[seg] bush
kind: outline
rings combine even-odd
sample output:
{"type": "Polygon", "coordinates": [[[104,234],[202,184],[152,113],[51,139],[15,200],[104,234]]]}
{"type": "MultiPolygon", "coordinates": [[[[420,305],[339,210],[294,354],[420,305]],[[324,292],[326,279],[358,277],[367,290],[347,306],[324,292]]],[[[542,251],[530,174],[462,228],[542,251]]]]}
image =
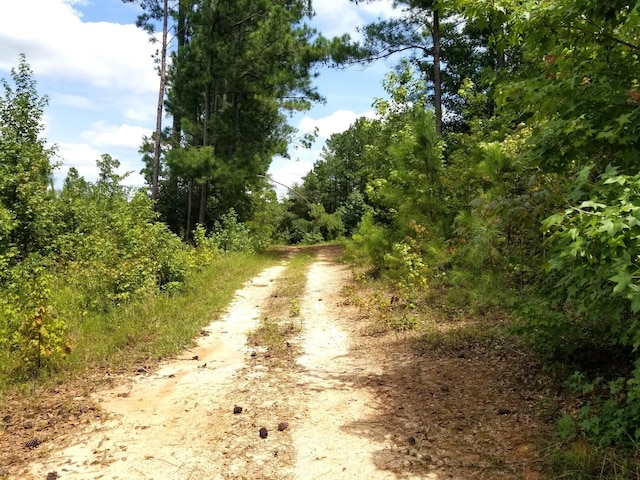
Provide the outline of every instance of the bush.
{"type": "Polygon", "coordinates": [[[567,317],[563,323],[555,313],[551,318],[556,319],[552,324],[542,323],[545,317],[527,315],[525,325],[537,344],[548,344],[547,349],[560,349],[567,340],[566,334],[553,335],[569,326],[571,348],[577,351],[583,349],[591,351],[604,350],[608,363],[622,354],[619,360],[621,371],[617,378],[592,380],[592,384],[601,384],[598,392],[580,412],[578,424],[585,434],[600,443],[637,444],[640,440],[640,360],[637,355],[640,344],[640,268],[638,253],[640,249],[640,173],[633,176],[620,174],[615,168],[609,167],[596,183],[589,183],[592,168],[585,168],[578,176],[570,196],[574,201],[574,205],[549,217],[544,223],[549,248],[546,285],[555,311],[567,317]]]}
{"type": "Polygon", "coordinates": [[[414,291],[426,287],[426,282],[427,268],[420,254],[408,243],[403,242],[393,244],[391,252],[384,255],[385,266],[387,276],[393,280],[395,286],[401,294],[407,298],[412,297],[414,291]]]}
{"type": "Polygon", "coordinates": [[[215,221],[214,229],[211,236],[212,240],[219,250],[226,252],[254,252],[254,242],[249,229],[245,224],[239,222],[237,215],[232,208],[227,213],[222,216],[220,221],[215,221]]]}
{"type": "Polygon", "coordinates": [[[51,303],[51,290],[53,283],[53,275],[48,272],[48,261],[39,255],[34,254],[5,273],[7,281],[6,286],[0,297],[0,348],[10,350],[13,360],[9,366],[14,369],[12,373],[13,377],[35,376],[43,369],[53,368],[66,355],[64,342],[66,330],[66,322],[60,318],[51,303]]]}
{"type": "Polygon", "coordinates": [[[381,271],[383,267],[385,254],[390,250],[390,243],[388,239],[388,233],[384,227],[376,223],[372,211],[368,211],[363,217],[359,227],[353,236],[351,241],[347,245],[345,252],[346,257],[350,259],[367,263],[373,266],[375,270],[381,271]]]}

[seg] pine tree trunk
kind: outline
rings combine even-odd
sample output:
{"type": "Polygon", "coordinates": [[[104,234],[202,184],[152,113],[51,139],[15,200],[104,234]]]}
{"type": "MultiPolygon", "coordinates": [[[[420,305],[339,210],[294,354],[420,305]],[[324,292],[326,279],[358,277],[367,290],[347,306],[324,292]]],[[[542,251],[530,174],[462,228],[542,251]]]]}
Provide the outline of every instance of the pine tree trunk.
{"type": "Polygon", "coordinates": [[[188,184],[188,188],[187,211],[187,217],[186,232],[185,237],[187,242],[190,240],[191,228],[192,204],[193,194],[193,179],[189,177],[188,184]]]}
{"type": "MultiPolygon", "coordinates": [[[[212,87],[209,81],[206,86],[205,93],[204,115],[203,132],[203,147],[209,146],[208,130],[211,113],[212,87]]],[[[208,178],[205,178],[201,186],[200,206],[199,213],[199,224],[205,227],[206,225],[206,210],[208,195],[208,178]]],[[[208,71],[211,72],[211,59],[209,59],[208,66],[208,71]]]]}
{"type": "Polygon", "coordinates": [[[434,99],[436,130],[438,135],[442,135],[442,92],[441,71],[440,48],[440,21],[437,3],[433,9],[433,24],[432,28],[433,50],[434,80],[434,99]]]}
{"type": "Polygon", "coordinates": [[[206,211],[208,196],[208,181],[205,181],[201,186],[200,204],[199,215],[199,223],[202,227],[206,227],[206,211]]]}
{"type": "MultiPolygon", "coordinates": [[[[178,16],[176,28],[177,46],[178,56],[186,44],[186,13],[184,4],[184,0],[178,0],[178,16]]],[[[181,137],[181,127],[182,123],[180,115],[174,112],[173,117],[172,136],[173,134],[173,147],[176,148],[180,147],[181,137]]],[[[179,77],[179,73],[177,70],[183,62],[177,61],[174,65],[176,69],[176,77],[179,77]]]]}
{"type": "Polygon", "coordinates": [[[158,99],[156,125],[154,154],[151,197],[154,201],[158,199],[158,191],[160,158],[161,152],[162,124],[162,119],[166,79],[166,65],[167,47],[168,25],[168,0],[164,0],[163,23],[160,76],[160,83],[158,99]]]}
{"type": "Polygon", "coordinates": [[[497,50],[496,66],[498,71],[503,70],[506,64],[506,56],[505,51],[503,47],[499,46],[497,50]]]}

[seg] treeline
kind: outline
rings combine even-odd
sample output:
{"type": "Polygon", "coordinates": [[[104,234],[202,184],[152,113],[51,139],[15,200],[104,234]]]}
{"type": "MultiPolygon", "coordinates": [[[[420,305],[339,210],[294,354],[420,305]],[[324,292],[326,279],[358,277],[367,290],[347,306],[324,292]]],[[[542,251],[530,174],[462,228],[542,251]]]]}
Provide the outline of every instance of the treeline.
{"type": "Polygon", "coordinates": [[[632,2],[590,0],[533,2],[528,1],[397,1],[407,12],[401,19],[366,26],[362,43],[348,45],[342,52],[342,62],[368,62],[392,54],[404,57],[385,84],[389,97],[375,101],[376,119],[359,119],[348,131],[331,136],[314,168],[287,201],[290,223],[300,228],[297,240],[313,234],[327,240],[342,234],[353,235],[350,249],[355,257],[363,257],[381,274],[392,278],[409,305],[420,298],[424,281],[448,284],[452,301],[474,305],[511,307],[516,330],[582,394],[582,406],[561,418],[561,432],[567,439],[582,434],[599,444],[637,446],[640,436],[640,262],[640,177],[637,170],[640,151],[640,85],[637,75],[639,64],[640,7],[632,2]]]}

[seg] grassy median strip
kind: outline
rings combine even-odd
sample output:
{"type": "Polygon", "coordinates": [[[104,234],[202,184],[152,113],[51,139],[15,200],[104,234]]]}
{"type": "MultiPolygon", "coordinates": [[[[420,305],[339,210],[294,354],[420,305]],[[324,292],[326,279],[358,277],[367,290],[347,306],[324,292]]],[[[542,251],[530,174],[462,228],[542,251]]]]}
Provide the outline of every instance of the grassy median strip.
{"type": "Polygon", "coordinates": [[[285,273],[278,279],[274,292],[263,308],[260,326],[249,334],[248,344],[265,349],[275,363],[294,359],[297,355],[297,349],[289,340],[302,331],[302,320],[300,306],[306,285],[306,272],[315,257],[303,250],[292,258],[287,266],[285,273]]]}

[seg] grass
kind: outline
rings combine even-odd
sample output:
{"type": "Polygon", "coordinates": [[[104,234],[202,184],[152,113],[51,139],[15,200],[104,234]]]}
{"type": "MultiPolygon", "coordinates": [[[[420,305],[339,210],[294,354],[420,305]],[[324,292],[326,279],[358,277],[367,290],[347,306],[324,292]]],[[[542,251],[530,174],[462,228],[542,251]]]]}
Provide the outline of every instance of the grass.
{"type": "Polygon", "coordinates": [[[258,328],[249,334],[248,342],[252,345],[266,349],[277,363],[283,360],[290,360],[294,358],[297,351],[288,340],[300,332],[302,327],[300,315],[300,300],[305,291],[307,269],[314,257],[306,253],[304,249],[292,258],[284,273],[277,281],[274,292],[268,301],[262,313],[262,319],[258,328]]]}
{"type": "Polygon", "coordinates": [[[214,262],[193,276],[184,290],[178,293],[153,295],[104,313],[82,311],[73,301],[74,292],[61,286],[57,289],[55,302],[59,307],[58,313],[68,321],[68,344],[72,352],[54,370],[28,382],[17,383],[11,377],[11,358],[9,352],[0,352],[0,399],[4,393],[30,392],[34,389],[79,376],[81,372],[93,369],[106,369],[110,371],[124,371],[176,354],[192,343],[192,339],[198,335],[201,329],[223,313],[230,302],[235,291],[248,279],[278,260],[273,256],[265,255],[234,254],[218,257],[214,262]]]}
{"type": "Polygon", "coordinates": [[[578,439],[571,442],[552,445],[547,449],[545,463],[551,478],[571,480],[636,480],[640,478],[640,449],[636,448],[632,450],[619,449],[608,447],[601,447],[590,444],[582,439],[578,439]]]}

